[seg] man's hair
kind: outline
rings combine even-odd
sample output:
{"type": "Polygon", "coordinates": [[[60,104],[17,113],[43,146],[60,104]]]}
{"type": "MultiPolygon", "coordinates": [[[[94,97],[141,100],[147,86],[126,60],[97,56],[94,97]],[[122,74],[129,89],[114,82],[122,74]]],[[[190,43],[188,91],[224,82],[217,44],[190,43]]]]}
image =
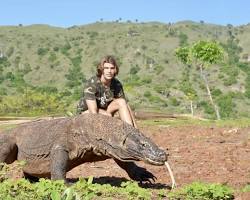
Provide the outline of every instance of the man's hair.
{"type": "Polygon", "coordinates": [[[108,63],[113,64],[116,69],[115,77],[117,74],[118,76],[119,70],[119,68],[114,57],[110,55],[105,56],[104,58],[102,58],[100,62],[97,66],[97,74],[95,74],[99,77],[101,77],[102,73],[103,73],[103,69],[104,63],[108,63]]]}

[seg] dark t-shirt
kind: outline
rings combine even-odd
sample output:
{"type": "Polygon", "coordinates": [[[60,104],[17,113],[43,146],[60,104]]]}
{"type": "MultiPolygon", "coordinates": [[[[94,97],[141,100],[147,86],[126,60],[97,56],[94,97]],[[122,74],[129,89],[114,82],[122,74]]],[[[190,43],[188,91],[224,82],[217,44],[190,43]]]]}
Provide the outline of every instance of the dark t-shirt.
{"type": "Polygon", "coordinates": [[[86,102],[86,100],[96,100],[97,106],[99,108],[106,109],[110,103],[115,98],[124,98],[125,100],[125,96],[122,85],[118,79],[114,78],[111,80],[111,84],[109,88],[103,85],[99,77],[95,76],[93,76],[87,81],[83,90],[83,95],[79,102],[77,106],[77,110],[79,114],[80,113],[88,109],[86,102]]]}

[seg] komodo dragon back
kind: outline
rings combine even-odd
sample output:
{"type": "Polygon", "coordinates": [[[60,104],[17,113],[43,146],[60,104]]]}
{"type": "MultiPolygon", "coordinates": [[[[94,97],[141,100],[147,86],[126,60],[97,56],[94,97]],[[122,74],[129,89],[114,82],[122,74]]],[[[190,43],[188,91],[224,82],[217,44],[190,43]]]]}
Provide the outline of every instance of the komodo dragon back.
{"type": "Polygon", "coordinates": [[[16,138],[16,143],[18,146],[18,160],[24,159],[31,160],[38,158],[42,156],[46,156],[49,155],[50,150],[56,140],[63,134],[67,132],[68,126],[70,119],[68,118],[58,118],[60,119],[48,120],[42,120],[26,123],[16,128],[12,131],[16,138]]]}

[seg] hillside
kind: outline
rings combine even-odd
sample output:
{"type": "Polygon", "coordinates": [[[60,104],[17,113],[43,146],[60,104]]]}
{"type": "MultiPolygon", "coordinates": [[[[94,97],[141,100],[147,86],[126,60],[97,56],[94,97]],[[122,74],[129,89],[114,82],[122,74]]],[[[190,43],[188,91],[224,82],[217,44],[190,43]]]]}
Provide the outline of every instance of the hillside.
{"type": "Polygon", "coordinates": [[[212,92],[224,118],[233,117],[250,117],[250,66],[248,62],[250,58],[250,25],[235,27],[231,25],[223,26],[185,21],[174,24],[165,24],[156,22],[148,23],[121,23],[117,22],[97,23],[81,26],[75,26],[68,28],[61,28],[44,25],[21,26],[0,26],[0,110],[0,115],[13,114],[17,115],[47,113],[64,113],[68,111],[74,112],[75,106],[81,94],[81,89],[83,82],[94,73],[97,62],[106,54],[112,54],[118,59],[120,67],[120,73],[118,77],[124,84],[125,90],[131,105],[138,110],[162,111],[168,113],[190,113],[190,102],[183,91],[183,86],[187,81],[197,94],[194,102],[194,114],[199,116],[213,118],[214,114],[209,103],[205,88],[199,73],[195,66],[188,67],[179,62],[174,54],[177,47],[187,45],[199,40],[215,40],[221,43],[225,50],[225,58],[221,63],[207,68],[206,72],[212,92]]]}

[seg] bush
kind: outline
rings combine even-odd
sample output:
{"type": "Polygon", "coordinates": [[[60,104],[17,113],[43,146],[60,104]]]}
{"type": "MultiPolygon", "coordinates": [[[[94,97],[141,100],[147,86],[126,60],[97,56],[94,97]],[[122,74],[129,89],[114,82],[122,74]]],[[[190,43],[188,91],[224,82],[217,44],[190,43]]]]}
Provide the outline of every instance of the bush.
{"type": "Polygon", "coordinates": [[[37,53],[38,55],[42,56],[46,55],[49,49],[47,48],[38,48],[37,53]]]}
{"type": "Polygon", "coordinates": [[[202,101],[198,103],[197,106],[203,108],[205,113],[211,115],[215,115],[214,109],[213,108],[210,104],[205,101],[202,101]]]}
{"type": "Polygon", "coordinates": [[[223,80],[223,84],[226,86],[229,86],[237,83],[236,77],[232,76],[234,77],[230,77],[228,78],[223,80]]]}
{"type": "Polygon", "coordinates": [[[49,114],[60,113],[64,113],[67,106],[63,102],[61,98],[56,94],[52,94],[42,93],[37,91],[31,90],[27,90],[21,95],[3,96],[1,100],[0,109],[0,114],[3,115],[9,114],[22,115],[29,115],[27,116],[34,115],[49,114]]]}
{"type": "Polygon", "coordinates": [[[82,62],[81,58],[83,57],[79,56],[78,56],[70,59],[74,67],[75,65],[77,67],[78,65],[79,67],[82,62]]]}
{"type": "Polygon", "coordinates": [[[150,84],[152,82],[152,78],[150,77],[146,77],[141,80],[142,84],[150,84]]]}
{"type": "Polygon", "coordinates": [[[179,37],[179,46],[186,46],[188,43],[188,36],[185,34],[181,32],[178,37],[179,37]]]}
{"type": "Polygon", "coordinates": [[[128,76],[123,80],[125,82],[127,86],[136,87],[134,86],[139,86],[143,85],[143,84],[140,79],[140,77],[136,74],[132,74],[128,76]]]}
{"type": "Polygon", "coordinates": [[[0,58],[0,68],[3,67],[7,67],[11,65],[7,58],[8,57],[4,57],[0,58]]]}
{"type": "Polygon", "coordinates": [[[80,57],[77,57],[72,61],[74,65],[70,68],[69,69],[67,74],[65,74],[66,80],[67,78],[66,85],[67,87],[72,88],[79,86],[81,86],[83,82],[87,81],[86,80],[85,75],[82,73],[81,68],[79,64],[80,61],[81,63],[81,61],[80,57]]]}
{"type": "Polygon", "coordinates": [[[151,92],[149,91],[145,91],[144,93],[144,97],[148,98],[152,96],[151,92]]]}
{"type": "Polygon", "coordinates": [[[3,87],[0,87],[0,96],[8,95],[7,94],[7,89],[3,87]]]}
{"type": "Polygon", "coordinates": [[[224,118],[233,117],[234,111],[233,113],[233,109],[235,106],[233,102],[233,98],[232,95],[228,94],[224,95],[222,95],[218,100],[218,104],[220,113],[222,118],[224,118]]]}
{"type": "Polygon", "coordinates": [[[155,70],[157,75],[159,75],[164,69],[164,67],[160,65],[156,65],[155,70]]]}
{"type": "Polygon", "coordinates": [[[223,92],[219,89],[214,89],[216,90],[212,90],[211,94],[213,95],[211,96],[217,97],[221,95],[222,93],[223,92]]]}
{"type": "Polygon", "coordinates": [[[171,105],[174,106],[179,106],[180,104],[180,103],[175,97],[171,97],[170,100],[171,105]]]}
{"type": "Polygon", "coordinates": [[[57,58],[56,54],[53,52],[51,52],[49,58],[47,59],[51,62],[54,62],[57,58]]]}
{"type": "Polygon", "coordinates": [[[140,67],[137,65],[132,67],[131,66],[130,73],[131,74],[136,74],[140,71],[140,67]]]}
{"type": "Polygon", "coordinates": [[[229,187],[224,185],[218,184],[208,184],[199,182],[195,182],[185,187],[178,190],[174,190],[173,192],[170,192],[168,196],[170,200],[176,200],[180,199],[191,200],[232,200],[234,199],[233,190],[229,187]]]}
{"type": "Polygon", "coordinates": [[[19,89],[20,89],[27,86],[27,84],[24,79],[24,74],[20,72],[16,72],[15,74],[11,72],[8,72],[6,75],[6,79],[9,79],[11,83],[11,87],[15,87],[19,89]]]}
{"type": "MultiPolygon", "coordinates": [[[[64,184],[62,180],[53,181],[44,179],[40,179],[39,182],[33,184],[28,181],[24,179],[15,180],[6,180],[0,183],[0,199],[6,199],[11,200],[18,199],[41,200],[50,200],[48,199],[57,200],[62,199],[62,200],[85,199],[142,199],[147,200],[152,199],[152,194],[149,190],[139,187],[136,182],[123,182],[120,187],[115,187],[108,184],[103,184],[103,185],[92,183],[94,177],[89,177],[89,180],[81,179],[76,183],[70,187],[68,187],[64,184]]],[[[159,199],[165,196],[164,192],[160,191],[158,195],[159,199]]]]}
{"type": "Polygon", "coordinates": [[[14,52],[14,47],[12,46],[7,50],[6,54],[9,58],[14,52]]]}
{"type": "Polygon", "coordinates": [[[68,50],[70,50],[71,49],[71,45],[68,43],[66,43],[61,49],[61,53],[65,55],[68,55],[68,50]]]}

